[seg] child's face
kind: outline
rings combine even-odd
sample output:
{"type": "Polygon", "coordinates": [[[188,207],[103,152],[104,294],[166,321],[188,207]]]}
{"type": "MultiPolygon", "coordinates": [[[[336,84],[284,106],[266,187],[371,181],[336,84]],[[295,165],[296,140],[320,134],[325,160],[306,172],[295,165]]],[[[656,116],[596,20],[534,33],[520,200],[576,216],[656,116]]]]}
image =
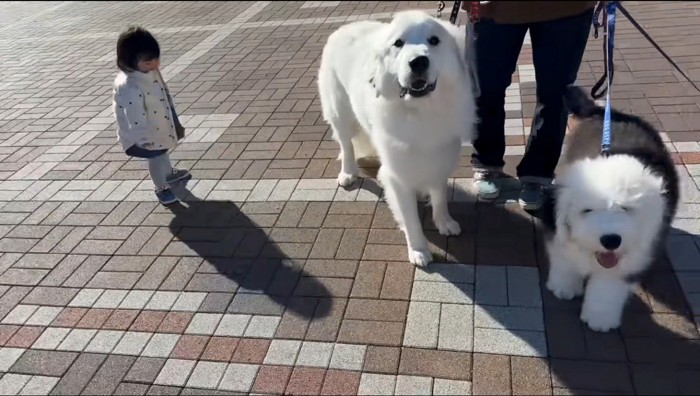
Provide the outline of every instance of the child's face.
{"type": "Polygon", "coordinates": [[[142,72],[145,73],[158,69],[160,65],[160,62],[158,58],[154,59],[148,60],[140,60],[137,64],[137,69],[142,72]]]}

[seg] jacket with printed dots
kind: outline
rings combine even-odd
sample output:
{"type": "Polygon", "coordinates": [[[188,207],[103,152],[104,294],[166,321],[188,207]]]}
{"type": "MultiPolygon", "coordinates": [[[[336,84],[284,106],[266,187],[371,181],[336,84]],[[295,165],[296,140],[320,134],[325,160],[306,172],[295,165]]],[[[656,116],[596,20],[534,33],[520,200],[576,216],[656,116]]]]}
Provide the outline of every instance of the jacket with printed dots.
{"type": "Polygon", "coordinates": [[[125,151],[130,147],[134,145],[150,150],[171,149],[177,146],[177,139],[173,111],[166,92],[167,87],[156,71],[145,73],[138,71],[127,73],[120,71],[115,79],[113,93],[113,109],[117,123],[117,130],[118,140],[125,151]]]}

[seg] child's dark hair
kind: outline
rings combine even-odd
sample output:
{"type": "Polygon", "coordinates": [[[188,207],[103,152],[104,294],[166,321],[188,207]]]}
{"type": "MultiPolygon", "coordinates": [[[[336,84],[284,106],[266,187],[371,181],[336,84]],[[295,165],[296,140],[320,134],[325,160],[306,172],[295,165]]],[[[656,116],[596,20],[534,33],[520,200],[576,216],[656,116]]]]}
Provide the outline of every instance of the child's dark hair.
{"type": "Polygon", "coordinates": [[[140,27],[134,26],[121,33],[117,42],[117,65],[119,69],[125,72],[130,72],[137,69],[137,63],[141,60],[147,61],[160,58],[160,48],[158,43],[152,34],[145,29],[140,27]]]}

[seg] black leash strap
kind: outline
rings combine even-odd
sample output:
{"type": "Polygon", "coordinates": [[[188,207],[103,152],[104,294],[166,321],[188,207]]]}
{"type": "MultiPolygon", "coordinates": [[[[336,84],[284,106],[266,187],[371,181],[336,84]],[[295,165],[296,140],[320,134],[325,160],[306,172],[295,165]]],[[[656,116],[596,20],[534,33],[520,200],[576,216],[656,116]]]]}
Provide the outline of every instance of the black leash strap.
{"type": "Polygon", "coordinates": [[[700,93],[700,89],[686,74],[670,57],[651,37],[633,17],[629,13],[622,5],[623,4],[618,4],[617,7],[622,13],[632,24],[661,54],[695,89],[700,93]]]}
{"type": "MultiPolygon", "coordinates": [[[[609,72],[611,83],[614,75],[614,68],[612,64],[608,69],[607,52],[607,38],[606,23],[600,24],[598,21],[598,17],[601,11],[604,10],[604,3],[602,0],[596,8],[594,15],[594,37],[598,38],[598,27],[603,26],[605,32],[604,43],[604,58],[605,70],[604,74],[591,89],[591,95],[594,99],[598,99],[607,93],[607,81],[609,72]],[[602,90],[598,92],[601,88],[602,90]]],[[[688,76],[658,44],[634,18],[629,13],[619,1],[617,7],[620,11],[627,19],[649,42],[681,75],[686,81],[692,85],[694,89],[700,93],[700,87],[694,82],[688,76]]],[[[604,20],[607,18],[604,14],[604,20]]]]}
{"type": "Polygon", "coordinates": [[[594,85],[591,89],[591,95],[594,99],[598,99],[607,93],[608,74],[610,74],[610,82],[611,84],[614,76],[614,64],[611,64],[609,69],[608,54],[607,16],[607,11],[604,1],[599,1],[594,13],[593,19],[594,33],[594,37],[598,39],[598,30],[602,25],[604,32],[604,38],[603,42],[604,52],[603,50],[604,58],[604,74],[594,85]],[[601,12],[603,12],[603,23],[599,23],[599,17],[601,12]],[[601,88],[603,89],[599,92],[598,92],[601,88]]]}
{"type": "Polygon", "coordinates": [[[459,11],[461,5],[461,1],[454,1],[453,7],[450,16],[450,23],[454,25],[456,22],[458,17],[459,11]]]}

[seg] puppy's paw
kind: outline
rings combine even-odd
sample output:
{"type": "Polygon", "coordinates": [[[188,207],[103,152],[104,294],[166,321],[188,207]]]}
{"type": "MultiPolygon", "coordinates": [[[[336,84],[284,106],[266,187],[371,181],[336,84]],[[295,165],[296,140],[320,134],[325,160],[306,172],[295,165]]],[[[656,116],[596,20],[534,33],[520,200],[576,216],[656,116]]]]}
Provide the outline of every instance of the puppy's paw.
{"type": "Polygon", "coordinates": [[[409,261],[413,264],[420,267],[426,267],[433,259],[431,252],[427,248],[419,250],[413,250],[409,248],[408,254],[409,256],[409,261]]]}
{"type": "Polygon", "coordinates": [[[456,222],[453,218],[448,217],[444,219],[436,220],[434,222],[438,230],[440,235],[447,236],[458,236],[461,232],[461,228],[458,222],[456,222]]]}
{"type": "Polygon", "coordinates": [[[580,317],[581,320],[588,325],[591,330],[599,332],[607,332],[611,330],[616,329],[621,326],[621,314],[614,310],[606,308],[607,307],[594,306],[594,304],[583,304],[582,311],[580,317]]]}
{"type": "Polygon", "coordinates": [[[338,183],[341,187],[348,187],[350,186],[357,181],[357,175],[355,175],[343,172],[340,172],[337,179],[338,183]]]}
{"type": "Polygon", "coordinates": [[[558,299],[565,300],[570,300],[583,294],[584,290],[583,281],[578,279],[566,279],[562,277],[553,278],[550,276],[546,284],[547,289],[551,291],[558,299]]]}

